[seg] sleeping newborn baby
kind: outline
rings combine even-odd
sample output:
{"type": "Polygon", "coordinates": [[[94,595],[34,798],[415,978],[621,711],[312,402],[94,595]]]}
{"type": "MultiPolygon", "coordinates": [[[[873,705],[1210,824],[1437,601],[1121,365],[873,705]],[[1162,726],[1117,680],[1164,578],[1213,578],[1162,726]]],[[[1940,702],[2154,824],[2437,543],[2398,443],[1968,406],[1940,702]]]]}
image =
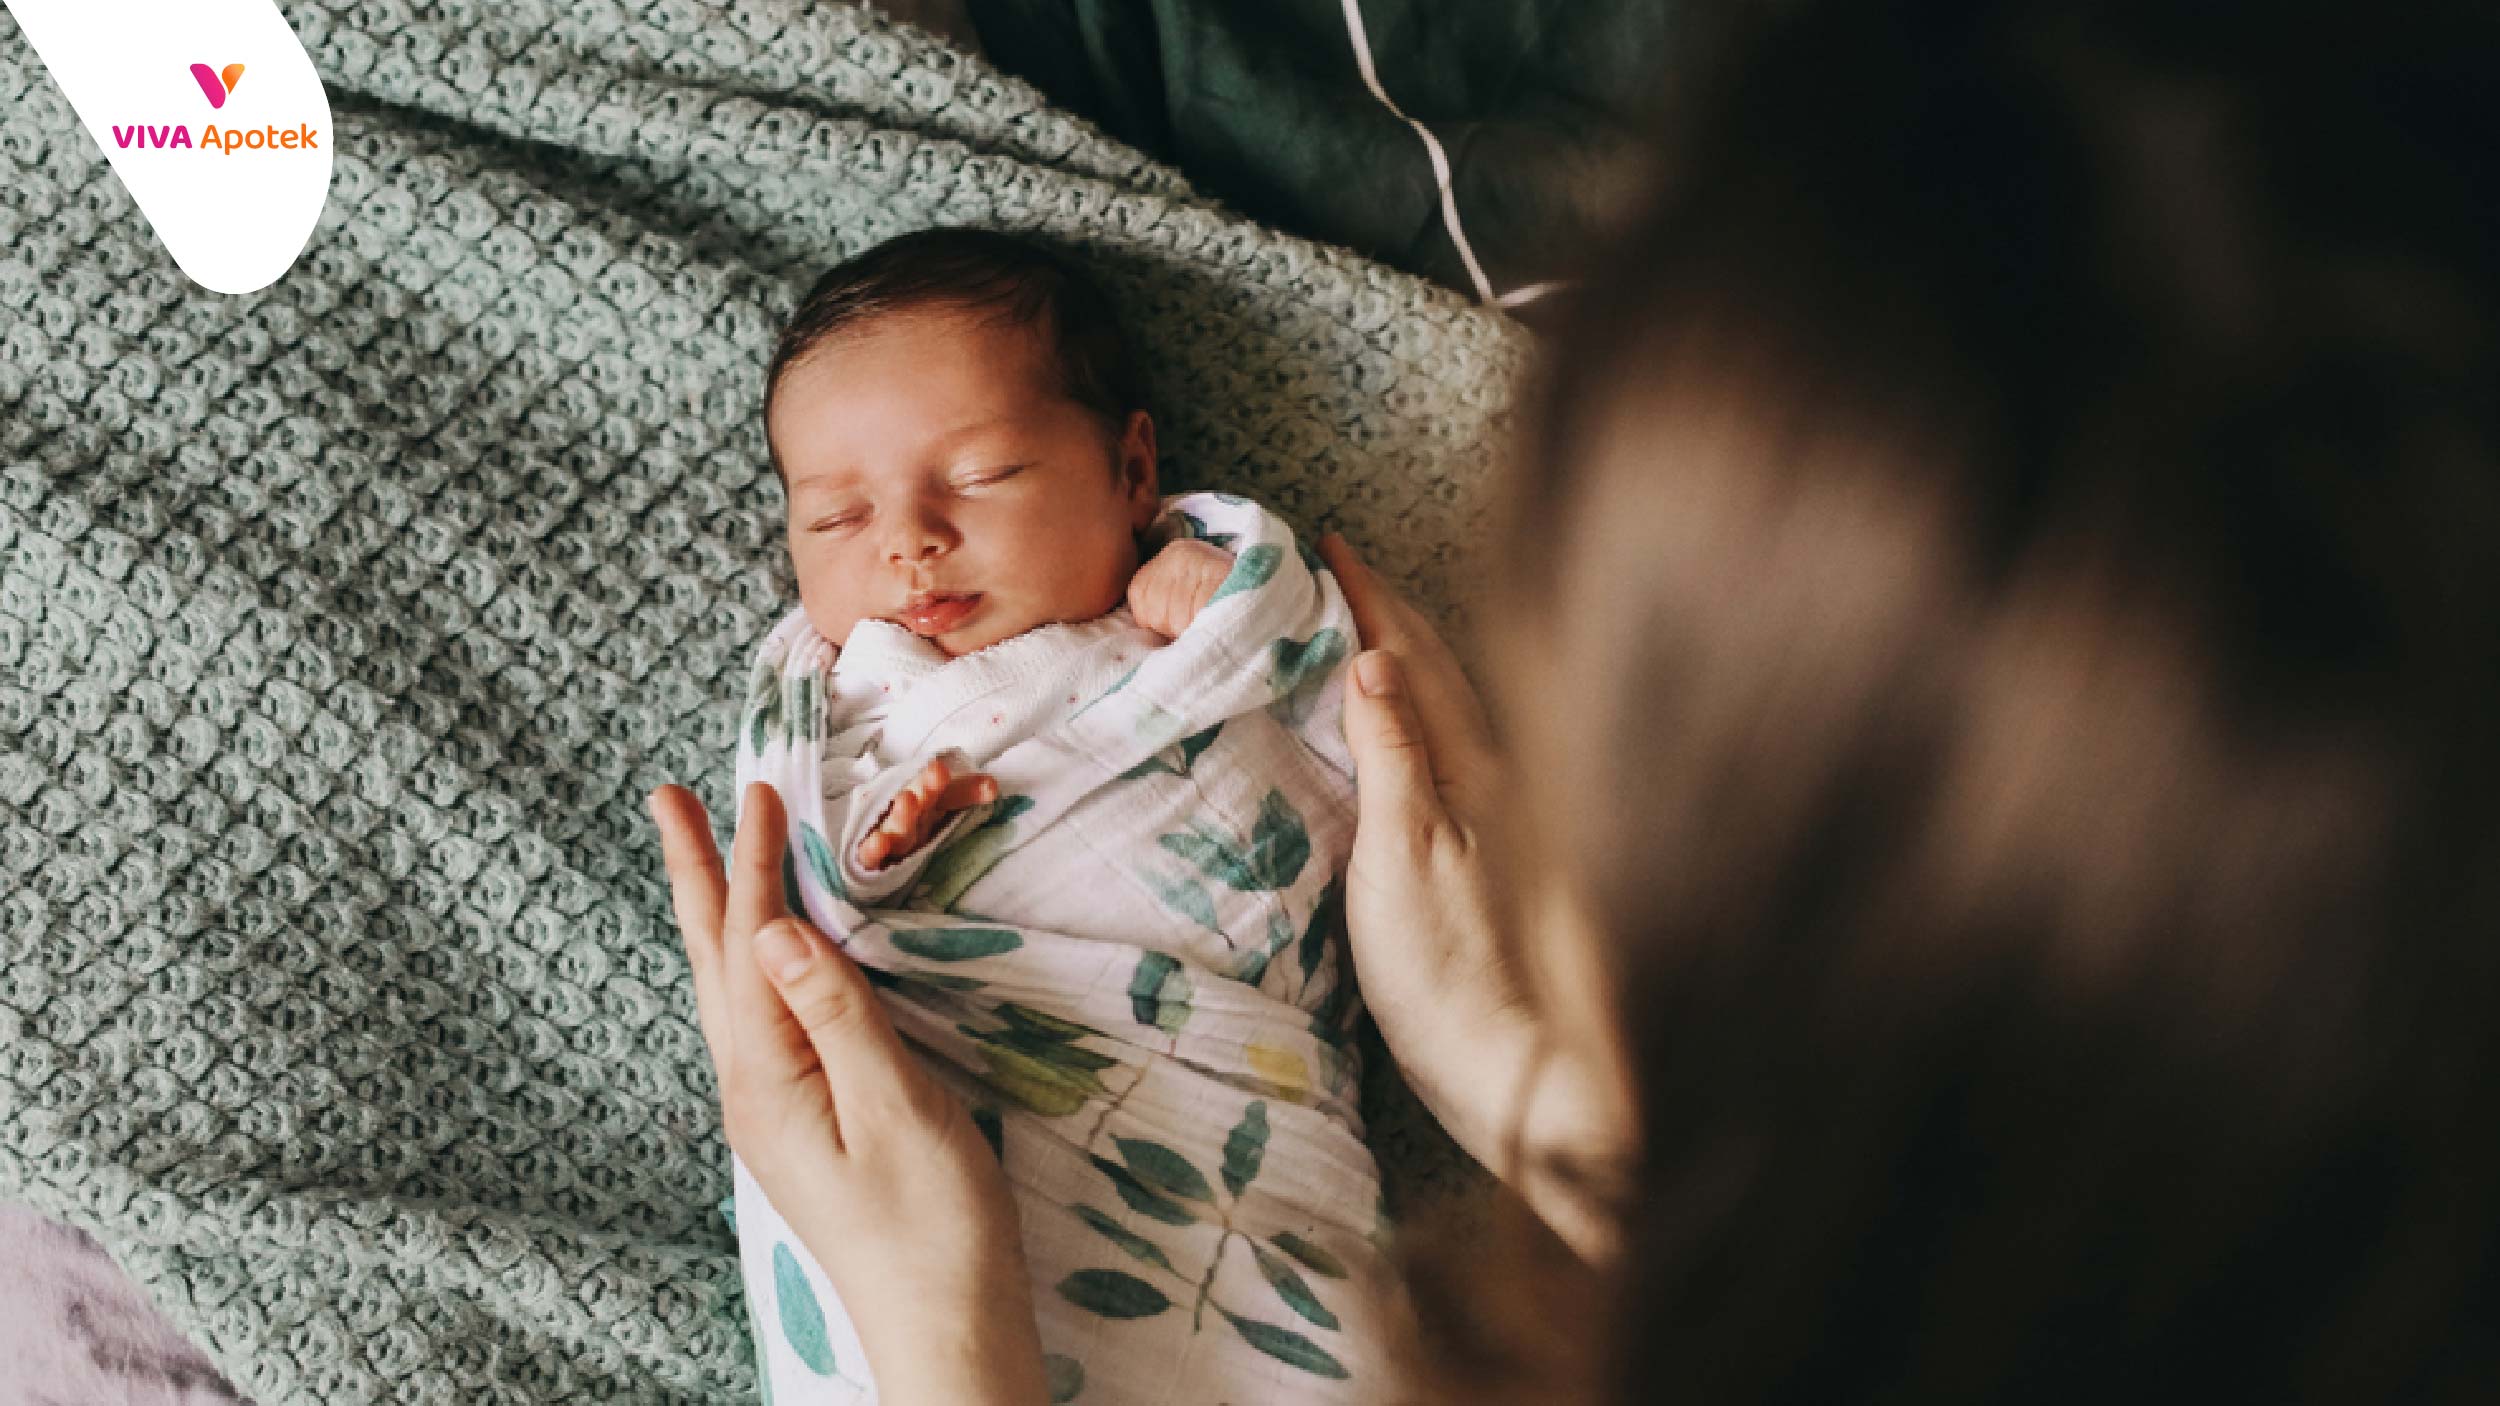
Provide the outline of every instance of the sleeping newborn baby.
{"type": "MultiPolygon", "coordinates": [[[[737,781],[773,784],[790,819],[795,900],[869,972],[897,1026],[973,1110],[1017,1197],[1054,1400],[1088,1403],[1387,1400],[1389,1271],[1379,1246],[1379,1180],[1355,1111],[1350,970],[1336,947],[1355,801],[1340,707],[1355,625],[1333,577],[1277,516],[1232,494],[1158,495],[1155,442],[1106,301],[1071,264],[1009,235],[950,229],[902,237],[829,272],[794,313],[767,374],[766,432],[785,486],[799,605],[762,640],[737,738],[737,781]]],[[[739,1161],[731,1200],[767,1399],[781,1406],[876,1399],[866,1363],[833,1288],[739,1161]]]]}

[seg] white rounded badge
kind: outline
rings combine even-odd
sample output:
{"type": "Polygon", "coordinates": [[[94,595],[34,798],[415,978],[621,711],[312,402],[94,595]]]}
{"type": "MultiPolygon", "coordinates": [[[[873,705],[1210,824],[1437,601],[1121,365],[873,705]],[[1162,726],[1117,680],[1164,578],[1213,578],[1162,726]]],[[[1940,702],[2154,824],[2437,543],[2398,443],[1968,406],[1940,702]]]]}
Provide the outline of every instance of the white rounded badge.
{"type": "Polygon", "coordinates": [[[307,54],[272,0],[5,0],[7,8],[167,251],[186,275],[205,288],[228,294],[254,293],[282,276],[300,255],[323,210],[331,181],[333,136],[328,98],[307,54]]]}

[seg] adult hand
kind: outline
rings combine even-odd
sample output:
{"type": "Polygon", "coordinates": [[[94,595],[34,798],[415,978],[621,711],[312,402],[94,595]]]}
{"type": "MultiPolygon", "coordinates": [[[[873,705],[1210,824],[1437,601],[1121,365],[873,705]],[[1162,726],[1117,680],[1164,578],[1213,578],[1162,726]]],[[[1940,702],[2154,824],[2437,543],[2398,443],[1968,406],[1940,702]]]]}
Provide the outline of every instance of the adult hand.
{"type": "Polygon", "coordinates": [[[662,786],[648,800],[661,837],[677,922],[688,953],[700,1026],[719,1079],[726,1137],[770,1200],[824,1269],[860,1334],[881,1399],[889,1403],[1041,1403],[1047,1392],[1016,1213],[1000,1166],[965,1109],[905,1047],[859,968],[810,924],[788,913],[779,877],[787,826],[777,791],[759,783],[751,787],[725,874],[701,802],[683,786],[662,786]]]}
{"type": "MultiPolygon", "coordinates": [[[[1318,548],[1338,579],[1367,648],[1354,659],[1344,725],[1357,772],[1359,814],[1346,891],[1346,919],[1359,988],[1390,1052],[1416,1092],[1457,1142],[1508,1184],[1586,1258],[1611,1255],[1615,1228],[1593,1168],[1613,1168],[1630,1147],[1629,1111],[1616,1072],[1566,1057],[1502,928],[1519,919],[1494,848],[1496,808],[1511,794],[1483,709],[1455,656],[1423,614],[1394,592],[1332,531],[1318,548]]],[[[1530,939],[1570,940],[1570,934],[1547,933],[1530,939]]]]}

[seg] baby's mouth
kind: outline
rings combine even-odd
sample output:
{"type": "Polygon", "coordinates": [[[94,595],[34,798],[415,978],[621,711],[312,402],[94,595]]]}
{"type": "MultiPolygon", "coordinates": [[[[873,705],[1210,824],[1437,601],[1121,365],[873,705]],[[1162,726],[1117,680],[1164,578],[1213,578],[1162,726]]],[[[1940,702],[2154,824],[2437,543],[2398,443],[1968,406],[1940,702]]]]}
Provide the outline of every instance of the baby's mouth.
{"type": "Polygon", "coordinates": [[[982,593],[941,593],[914,597],[899,617],[901,623],[914,633],[925,637],[943,634],[959,625],[982,600],[982,593]]]}

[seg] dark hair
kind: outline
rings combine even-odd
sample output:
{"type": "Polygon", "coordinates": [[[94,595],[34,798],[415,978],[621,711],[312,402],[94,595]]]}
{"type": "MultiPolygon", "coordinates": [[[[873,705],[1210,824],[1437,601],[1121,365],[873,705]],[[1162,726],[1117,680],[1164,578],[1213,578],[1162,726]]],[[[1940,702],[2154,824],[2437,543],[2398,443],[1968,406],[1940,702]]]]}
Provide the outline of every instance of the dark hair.
{"type": "MultiPolygon", "coordinates": [[[[938,307],[990,310],[1047,338],[1062,393],[1103,417],[1112,435],[1120,434],[1131,411],[1144,406],[1144,391],[1129,343],[1110,297],[1076,258],[1035,238],[967,226],[919,230],[886,240],[824,272],[802,298],[779,335],[765,376],[763,410],[767,418],[784,372],[806,354],[839,334],[889,314],[938,307]]],[[[768,443],[777,474],[782,465],[768,443]]]]}
{"type": "Polygon", "coordinates": [[[2500,1382],[2500,404],[2500,161],[2487,118],[2499,52],[2490,8],[2121,5],[1912,3],[1755,6],[1694,49],[1658,191],[1561,331],[1534,444],[1501,490],[1496,715],[1515,742],[1540,855],[1566,865],[1600,918],[1640,1101],[1640,1171],[1589,1393],[1613,1401],[2469,1400],[2500,1382]]]}

